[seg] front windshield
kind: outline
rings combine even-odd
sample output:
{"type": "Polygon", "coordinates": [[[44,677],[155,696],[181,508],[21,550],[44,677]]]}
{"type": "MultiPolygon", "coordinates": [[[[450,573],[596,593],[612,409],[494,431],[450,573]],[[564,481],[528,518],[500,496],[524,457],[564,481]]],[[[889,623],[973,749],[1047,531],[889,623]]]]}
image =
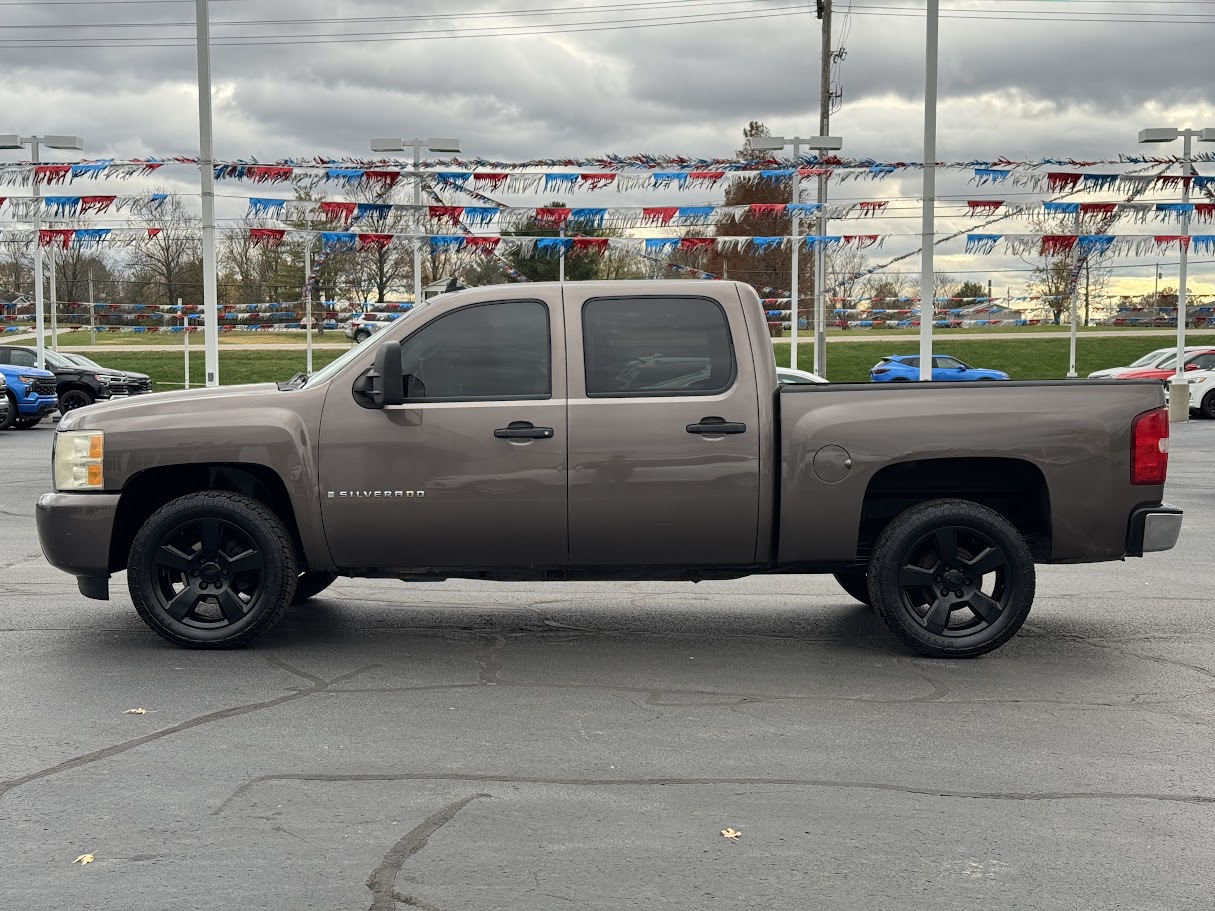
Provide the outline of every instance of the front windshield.
{"type": "Polygon", "coordinates": [[[1132,367],[1145,367],[1153,364],[1160,358],[1160,351],[1153,351],[1132,362],[1129,366],[1132,367]]]}
{"type": "Polygon", "coordinates": [[[81,366],[99,370],[105,370],[105,368],[88,358],[82,355],[75,354],[70,356],[74,362],[81,366]]]}
{"type": "Polygon", "coordinates": [[[1158,369],[1166,369],[1175,366],[1176,362],[1176,354],[1174,353],[1157,365],[1158,369]]]}
{"type": "MultiPolygon", "coordinates": [[[[314,387],[331,379],[359,357],[368,355],[369,345],[365,342],[357,345],[326,366],[308,376],[297,388],[314,387]]],[[[414,307],[391,322],[393,326],[414,319],[424,308],[414,307]]],[[[386,326],[381,332],[377,334],[377,339],[390,328],[386,326]]]]}

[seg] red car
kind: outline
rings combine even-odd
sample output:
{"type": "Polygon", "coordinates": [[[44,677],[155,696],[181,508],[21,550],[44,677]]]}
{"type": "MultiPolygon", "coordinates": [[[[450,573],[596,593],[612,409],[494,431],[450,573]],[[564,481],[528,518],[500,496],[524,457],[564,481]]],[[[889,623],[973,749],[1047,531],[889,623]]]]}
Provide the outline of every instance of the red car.
{"type": "MultiPolygon", "coordinates": [[[[1138,370],[1121,374],[1116,379],[1154,379],[1166,381],[1176,374],[1176,358],[1174,354],[1154,368],[1138,370]]],[[[1198,370],[1208,370],[1215,369],[1215,348],[1207,348],[1187,352],[1184,369],[1187,372],[1198,370]]]]}

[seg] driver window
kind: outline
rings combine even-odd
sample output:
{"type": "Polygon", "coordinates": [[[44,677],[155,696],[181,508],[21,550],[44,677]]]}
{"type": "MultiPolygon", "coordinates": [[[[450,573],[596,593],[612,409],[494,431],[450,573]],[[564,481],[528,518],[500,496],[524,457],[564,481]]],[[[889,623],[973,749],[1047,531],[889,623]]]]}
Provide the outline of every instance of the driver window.
{"type": "Polygon", "coordinates": [[[546,399],[551,397],[551,352],[548,310],[543,303],[536,301],[511,301],[468,306],[436,318],[402,342],[402,373],[414,378],[409,389],[408,401],[444,401],[546,399]]]}
{"type": "Polygon", "coordinates": [[[9,349],[10,363],[15,366],[24,367],[34,367],[36,364],[36,355],[32,352],[20,349],[9,349]]]}

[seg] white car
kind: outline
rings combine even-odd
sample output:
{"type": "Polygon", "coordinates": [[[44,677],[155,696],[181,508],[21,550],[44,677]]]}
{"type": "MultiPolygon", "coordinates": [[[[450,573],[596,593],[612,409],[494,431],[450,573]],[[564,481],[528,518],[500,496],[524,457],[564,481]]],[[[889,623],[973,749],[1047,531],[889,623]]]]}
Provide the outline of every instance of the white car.
{"type": "Polygon", "coordinates": [[[778,382],[782,385],[796,384],[827,384],[827,380],[811,372],[791,368],[777,367],[778,382]]]}
{"type": "MultiPolygon", "coordinates": [[[[1168,359],[1176,350],[1176,345],[1165,348],[1157,349],[1141,357],[1128,366],[1103,369],[1089,374],[1087,378],[1115,378],[1121,375],[1138,370],[1159,368],[1162,362],[1168,359]]],[[[1189,346],[1186,351],[1208,350],[1204,347],[1189,346]]]]}
{"type": "Polygon", "coordinates": [[[362,342],[370,338],[372,334],[387,325],[396,314],[392,314],[376,312],[365,312],[354,316],[344,325],[344,332],[347,337],[357,342],[362,342]]]}
{"type": "Polygon", "coordinates": [[[1190,409],[1209,419],[1215,419],[1215,369],[1190,372],[1186,377],[1190,396],[1190,409]]]}

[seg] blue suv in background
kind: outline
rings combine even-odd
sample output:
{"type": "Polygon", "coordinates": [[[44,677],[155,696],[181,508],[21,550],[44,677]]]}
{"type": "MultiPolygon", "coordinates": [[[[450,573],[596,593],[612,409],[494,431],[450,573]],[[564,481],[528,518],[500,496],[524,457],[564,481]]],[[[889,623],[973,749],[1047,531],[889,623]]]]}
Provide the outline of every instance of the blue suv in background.
{"type": "Polygon", "coordinates": [[[0,420],[0,430],[15,428],[28,429],[36,425],[46,416],[58,408],[57,382],[54,374],[49,371],[31,367],[21,367],[0,363],[0,373],[4,378],[7,388],[6,395],[7,411],[0,420]]]}
{"type": "MultiPolygon", "coordinates": [[[[993,380],[1010,380],[1009,375],[1002,371],[971,367],[953,357],[942,355],[933,355],[932,378],[933,382],[993,380]]],[[[885,357],[869,371],[873,382],[905,382],[918,380],[920,371],[920,357],[915,355],[896,355],[885,357]]]]}

